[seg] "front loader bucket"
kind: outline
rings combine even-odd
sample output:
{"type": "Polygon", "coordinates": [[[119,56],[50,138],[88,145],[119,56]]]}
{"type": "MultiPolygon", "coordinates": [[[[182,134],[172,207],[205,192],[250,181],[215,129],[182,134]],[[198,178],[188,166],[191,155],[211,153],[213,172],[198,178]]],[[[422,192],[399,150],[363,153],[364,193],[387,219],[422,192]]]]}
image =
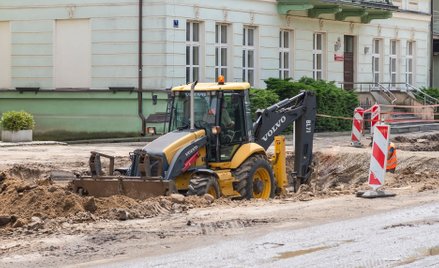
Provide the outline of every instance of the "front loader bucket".
{"type": "Polygon", "coordinates": [[[174,181],[166,181],[159,179],[146,179],[139,177],[132,177],[120,176],[116,177],[112,176],[101,176],[97,177],[85,177],[76,179],[72,181],[73,191],[81,195],[87,195],[97,197],[108,197],[114,195],[123,195],[137,199],[145,199],[151,197],[168,195],[176,191],[175,185],[174,181]]]}

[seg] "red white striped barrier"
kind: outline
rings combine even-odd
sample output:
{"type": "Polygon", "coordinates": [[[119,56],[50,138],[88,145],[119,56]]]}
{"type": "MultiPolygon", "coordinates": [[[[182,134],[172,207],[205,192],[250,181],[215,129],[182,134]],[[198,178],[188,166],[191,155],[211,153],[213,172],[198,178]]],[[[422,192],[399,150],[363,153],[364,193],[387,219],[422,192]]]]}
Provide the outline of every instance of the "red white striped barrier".
{"type": "Polygon", "coordinates": [[[387,151],[388,146],[389,142],[390,132],[390,127],[387,125],[382,125],[380,124],[375,126],[373,137],[372,154],[370,163],[369,178],[368,183],[375,191],[384,184],[384,179],[386,171],[387,151]]]}
{"type": "Polygon", "coordinates": [[[360,107],[359,107],[354,110],[354,114],[352,130],[351,137],[351,144],[355,147],[362,147],[361,140],[363,136],[363,129],[364,113],[364,109],[360,107]]]}
{"type": "Polygon", "coordinates": [[[380,107],[377,103],[370,108],[371,114],[371,135],[373,136],[374,131],[374,127],[380,120],[380,107]]]}

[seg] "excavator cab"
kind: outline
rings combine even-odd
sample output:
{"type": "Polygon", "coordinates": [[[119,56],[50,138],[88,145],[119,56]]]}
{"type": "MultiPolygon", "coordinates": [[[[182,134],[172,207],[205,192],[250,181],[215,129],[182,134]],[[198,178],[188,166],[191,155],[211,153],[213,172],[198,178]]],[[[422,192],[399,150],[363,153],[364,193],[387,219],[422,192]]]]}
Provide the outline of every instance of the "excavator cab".
{"type": "MultiPolygon", "coordinates": [[[[250,141],[252,134],[252,126],[251,115],[249,105],[249,94],[248,90],[231,90],[223,91],[219,87],[218,90],[211,90],[205,91],[197,90],[194,94],[194,128],[204,130],[208,141],[207,162],[225,162],[230,161],[237,149],[244,143],[250,141]]],[[[190,128],[190,92],[184,91],[174,91],[172,95],[172,106],[168,132],[182,130],[190,128]]]]}

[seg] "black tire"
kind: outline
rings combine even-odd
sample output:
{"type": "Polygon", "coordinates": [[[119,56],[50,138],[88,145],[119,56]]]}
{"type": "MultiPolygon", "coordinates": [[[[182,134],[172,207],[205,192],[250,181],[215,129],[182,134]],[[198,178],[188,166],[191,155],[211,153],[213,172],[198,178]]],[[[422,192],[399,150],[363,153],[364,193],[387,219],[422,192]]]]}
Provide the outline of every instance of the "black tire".
{"type": "Polygon", "coordinates": [[[269,161],[265,155],[259,154],[255,154],[250,157],[238,168],[233,172],[233,174],[237,180],[234,184],[235,191],[239,192],[242,199],[260,198],[264,199],[273,198],[275,194],[276,186],[273,173],[272,168],[269,161]],[[261,181],[260,174],[264,174],[263,179],[265,182],[261,181]]]}
{"type": "Polygon", "coordinates": [[[198,174],[193,174],[190,180],[189,185],[189,189],[187,193],[187,195],[193,195],[202,196],[206,194],[210,194],[211,195],[216,199],[220,197],[220,191],[218,181],[216,177],[212,175],[208,174],[200,173],[198,174]]]}

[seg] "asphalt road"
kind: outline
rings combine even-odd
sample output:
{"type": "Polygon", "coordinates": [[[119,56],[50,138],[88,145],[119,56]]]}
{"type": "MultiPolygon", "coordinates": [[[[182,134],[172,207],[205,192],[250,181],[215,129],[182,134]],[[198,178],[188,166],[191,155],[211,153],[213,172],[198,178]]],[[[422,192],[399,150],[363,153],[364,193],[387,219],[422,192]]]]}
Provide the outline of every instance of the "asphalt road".
{"type": "Polygon", "coordinates": [[[92,267],[439,267],[439,202],[381,213],[370,216],[318,225],[299,229],[290,229],[286,226],[281,230],[267,230],[267,234],[254,236],[250,233],[223,239],[204,247],[192,248],[176,253],[151,257],[138,258],[116,262],[97,265],[92,267]]]}

